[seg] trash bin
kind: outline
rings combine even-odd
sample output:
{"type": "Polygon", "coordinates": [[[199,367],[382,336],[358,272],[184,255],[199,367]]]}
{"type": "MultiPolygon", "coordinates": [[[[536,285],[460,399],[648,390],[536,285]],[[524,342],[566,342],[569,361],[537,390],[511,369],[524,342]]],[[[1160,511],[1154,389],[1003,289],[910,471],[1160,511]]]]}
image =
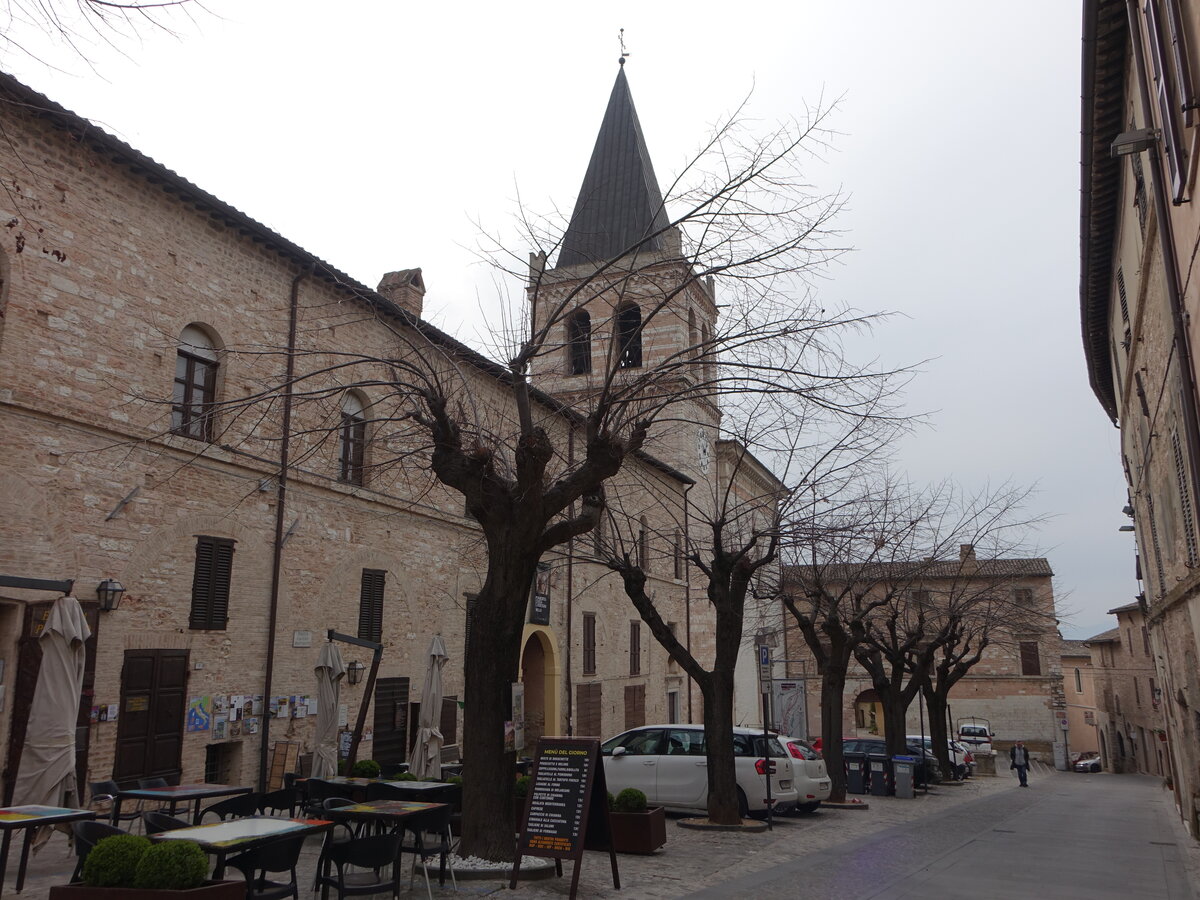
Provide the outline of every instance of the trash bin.
{"type": "Polygon", "coordinates": [[[885,754],[879,754],[871,753],[867,755],[869,774],[869,793],[874,796],[887,796],[891,791],[891,759],[885,754]]]}
{"type": "Polygon", "coordinates": [[[845,752],[844,757],[846,772],[847,793],[854,794],[867,794],[866,764],[867,760],[865,753],[857,752],[845,752]]]}
{"type": "Polygon", "coordinates": [[[912,756],[898,756],[892,758],[894,776],[895,794],[896,798],[909,799],[914,798],[914,773],[916,762],[916,758],[912,756]]]}

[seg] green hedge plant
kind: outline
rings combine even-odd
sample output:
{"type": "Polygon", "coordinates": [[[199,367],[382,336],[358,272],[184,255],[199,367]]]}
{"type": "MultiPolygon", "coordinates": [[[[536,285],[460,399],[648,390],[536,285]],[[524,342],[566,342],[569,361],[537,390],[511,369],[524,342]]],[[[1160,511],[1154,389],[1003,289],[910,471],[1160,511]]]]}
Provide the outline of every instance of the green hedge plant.
{"type": "Polygon", "coordinates": [[[128,887],[133,885],[137,867],[142,857],[151,847],[151,843],[146,837],[126,834],[107,837],[97,842],[84,861],[82,877],[85,884],[92,887],[128,887]]]}
{"type": "Polygon", "coordinates": [[[638,813],[645,812],[647,808],[647,798],[643,792],[634,788],[626,788],[616,796],[613,806],[614,811],[621,813],[638,813]]]}
{"type": "Polygon", "coordinates": [[[135,888],[167,890],[187,890],[200,886],[207,880],[209,865],[206,853],[196,844],[190,841],[176,840],[155,844],[144,853],[137,865],[134,882],[135,888]]]}
{"type": "Polygon", "coordinates": [[[352,777],[371,778],[378,778],[381,772],[381,767],[379,763],[373,760],[362,760],[355,763],[351,773],[352,777]]]}

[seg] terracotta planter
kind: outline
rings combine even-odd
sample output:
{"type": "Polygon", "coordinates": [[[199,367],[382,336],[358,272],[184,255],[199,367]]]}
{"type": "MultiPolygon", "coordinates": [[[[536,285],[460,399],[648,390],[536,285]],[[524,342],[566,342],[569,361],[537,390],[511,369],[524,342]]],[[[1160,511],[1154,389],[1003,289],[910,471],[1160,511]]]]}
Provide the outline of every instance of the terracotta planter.
{"type": "Polygon", "coordinates": [[[613,847],[617,852],[626,853],[650,854],[666,844],[665,814],[663,807],[652,807],[641,813],[628,813],[610,812],[609,816],[611,827],[613,847]]]}
{"type": "Polygon", "coordinates": [[[50,887],[49,900],[246,900],[246,883],[240,880],[213,881],[189,890],[137,889],[122,887],[93,887],[81,884],[58,885],[50,887]]]}

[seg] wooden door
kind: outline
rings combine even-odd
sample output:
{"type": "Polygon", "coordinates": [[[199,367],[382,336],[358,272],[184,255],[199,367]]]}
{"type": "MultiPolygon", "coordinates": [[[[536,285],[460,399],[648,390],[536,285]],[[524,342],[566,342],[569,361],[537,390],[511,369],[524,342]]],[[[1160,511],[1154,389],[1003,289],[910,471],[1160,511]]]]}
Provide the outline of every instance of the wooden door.
{"type": "Polygon", "coordinates": [[[407,741],[409,714],[409,679],[405,677],[379,678],[376,683],[374,701],[374,730],[372,758],[386,768],[407,761],[407,741]]]}
{"type": "Polygon", "coordinates": [[[126,650],[122,673],[121,704],[118,720],[117,744],[113,778],[124,786],[141,778],[160,777],[177,784],[181,773],[181,755],[185,716],[188,667],[188,650],[126,650]]]}

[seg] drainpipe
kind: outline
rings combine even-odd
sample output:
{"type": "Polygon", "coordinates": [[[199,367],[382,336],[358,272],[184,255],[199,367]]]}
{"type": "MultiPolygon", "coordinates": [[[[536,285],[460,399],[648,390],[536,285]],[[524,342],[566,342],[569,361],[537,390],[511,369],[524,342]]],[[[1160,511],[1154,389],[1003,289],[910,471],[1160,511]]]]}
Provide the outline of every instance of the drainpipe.
{"type": "MultiPolygon", "coordinates": [[[[691,654],[691,566],[685,564],[685,647],[691,654]]],[[[685,486],[684,491],[684,550],[686,555],[689,551],[688,545],[690,534],[690,515],[689,492],[695,486],[694,482],[685,486]]],[[[693,679],[688,674],[687,683],[687,722],[693,725],[693,679]]]]}
{"type": "MultiPolygon", "coordinates": [[[[312,275],[316,268],[314,263],[293,279],[290,292],[288,334],[286,348],[286,370],[283,392],[282,434],[277,483],[276,511],[266,652],[264,687],[264,703],[269,704],[273,686],[273,669],[280,586],[290,444],[290,427],[292,407],[292,383],[294,378],[299,285],[302,281],[312,275]]],[[[261,792],[266,790],[271,719],[265,709],[262,719],[258,785],[261,792]]]]}
{"type": "MultiPolygon", "coordinates": [[[[1182,410],[1187,431],[1187,453],[1190,472],[1193,516],[1200,512],[1200,464],[1195,445],[1200,433],[1195,378],[1185,321],[1179,267],[1173,236],[1173,226],[1169,214],[1167,191],[1160,146],[1156,145],[1149,154],[1156,221],[1166,274],[1167,297],[1172,320],[1174,350],[1183,383],[1181,394],[1182,410]]],[[[1155,108],[1151,101],[1137,0],[1125,0],[1140,99],[1148,125],[1154,123],[1150,112],[1155,108]]]]}
{"type": "MultiPolygon", "coordinates": [[[[567,552],[567,563],[566,624],[565,659],[564,663],[565,673],[566,705],[566,735],[573,736],[573,704],[572,653],[573,631],[573,582],[574,536],[568,541],[567,552]]],[[[574,463],[575,425],[570,425],[568,433],[568,469],[574,463]]],[[[572,517],[575,505],[572,504],[572,517]]]]}

